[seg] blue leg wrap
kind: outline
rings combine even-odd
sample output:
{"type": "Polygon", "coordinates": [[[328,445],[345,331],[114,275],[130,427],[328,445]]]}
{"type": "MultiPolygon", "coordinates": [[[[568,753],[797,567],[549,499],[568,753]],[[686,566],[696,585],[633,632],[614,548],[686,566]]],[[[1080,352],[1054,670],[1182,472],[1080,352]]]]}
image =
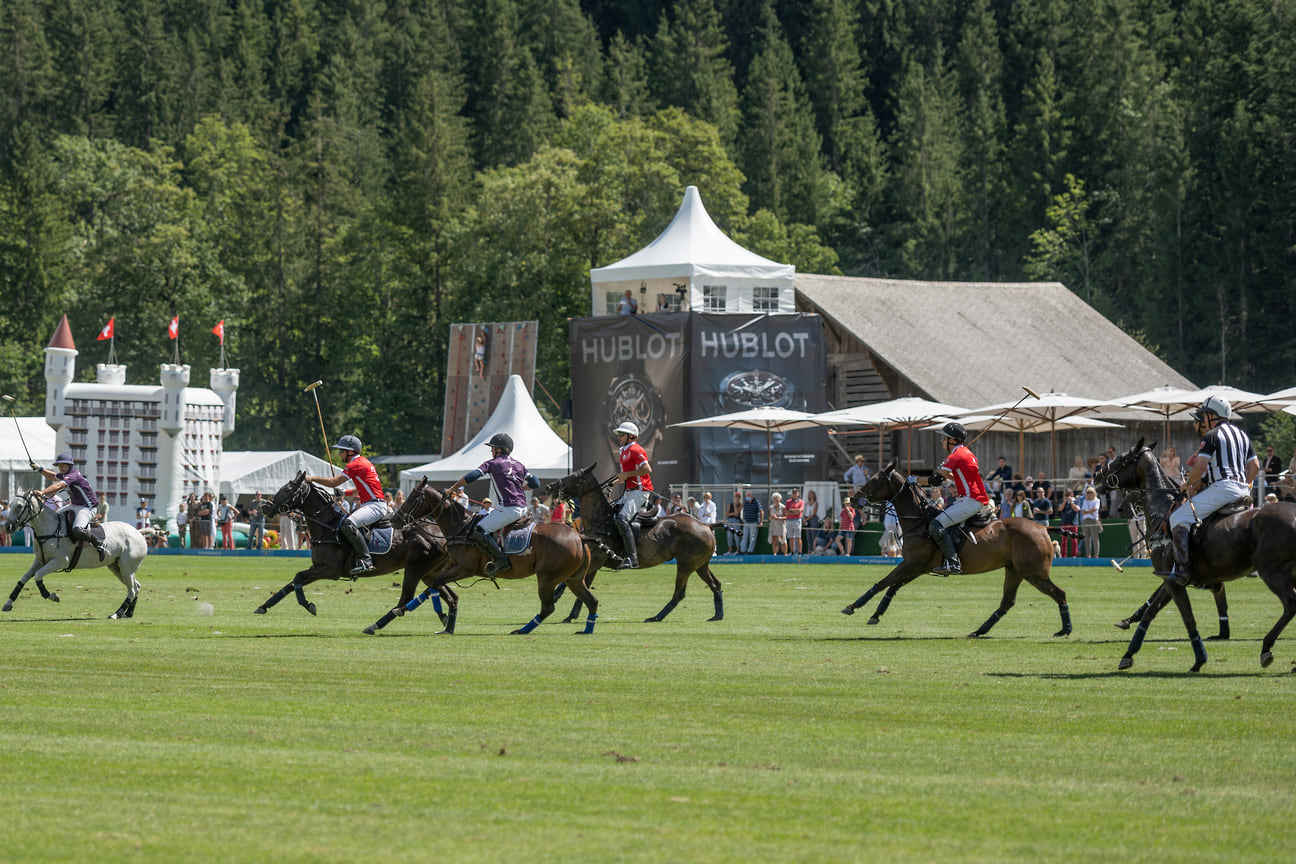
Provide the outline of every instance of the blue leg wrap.
{"type": "Polygon", "coordinates": [[[520,628],[519,633],[522,634],[528,634],[531,632],[541,623],[542,619],[540,615],[537,615],[527,624],[520,628]]]}
{"type": "Polygon", "coordinates": [[[434,603],[434,608],[440,613],[440,595],[433,589],[429,588],[421,594],[416,596],[409,601],[405,606],[406,611],[412,612],[428,600],[430,596],[436,594],[436,599],[434,603]]]}
{"type": "Polygon", "coordinates": [[[596,614],[591,614],[587,616],[586,623],[583,633],[586,634],[593,634],[595,623],[598,617],[596,614]]]}

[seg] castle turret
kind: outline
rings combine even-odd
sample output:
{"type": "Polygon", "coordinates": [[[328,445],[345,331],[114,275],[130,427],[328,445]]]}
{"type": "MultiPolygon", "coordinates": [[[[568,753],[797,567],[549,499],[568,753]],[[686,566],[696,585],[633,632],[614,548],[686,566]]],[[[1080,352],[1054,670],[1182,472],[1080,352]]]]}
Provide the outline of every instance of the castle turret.
{"type": "Polygon", "coordinates": [[[162,364],[160,379],[164,391],[159,420],[159,429],[174,438],[184,429],[185,403],[184,390],[190,385],[190,365],[162,364]]]}
{"type": "Polygon", "coordinates": [[[75,374],[75,359],[78,354],[70,329],[66,313],[61,319],[51,340],[45,350],[45,376],[47,383],[47,394],[45,416],[46,422],[58,432],[66,425],[66,387],[73,382],[75,374]]]}
{"type": "Polygon", "coordinates": [[[222,427],[222,437],[226,437],[235,430],[235,420],[236,394],[239,382],[239,369],[218,369],[212,368],[210,372],[210,387],[220,398],[224,404],[222,427]]]}
{"type": "Polygon", "coordinates": [[[126,366],[117,364],[96,364],[97,383],[107,385],[124,385],[126,382],[126,366]]]}

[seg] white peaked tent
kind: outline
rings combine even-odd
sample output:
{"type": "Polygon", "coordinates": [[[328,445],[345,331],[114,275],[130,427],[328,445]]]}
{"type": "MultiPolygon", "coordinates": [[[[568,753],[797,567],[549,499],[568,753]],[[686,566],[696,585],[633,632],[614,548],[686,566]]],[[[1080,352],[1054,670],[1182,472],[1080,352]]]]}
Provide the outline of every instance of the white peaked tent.
{"type": "Polygon", "coordinates": [[[640,304],[639,312],[656,312],[659,296],[677,301],[679,288],[684,288],[688,303],[672,308],[704,312],[795,312],[794,281],[795,267],[769,260],[746,249],[732,240],[710,219],[696,186],[688,186],[678,212],[663,232],[646,247],[608,266],[591,270],[592,315],[616,314],[618,300],[628,288],[640,304]]]}
{"type": "Polygon", "coordinates": [[[16,427],[14,419],[11,415],[0,420],[0,476],[4,480],[0,485],[0,492],[6,497],[12,497],[19,488],[29,489],[38,485],[43,486],[47,483],[29,468],[28,451],[32,459],[45,468],[53,468],[53,460],[56,456],[56,432],[46,422],[44,417],[18,417],[16,427]]]}
{"type": "Polygon", "coordinates": [[[495,410],[477,435],[458,451],[442,460],[435,461],[400,472],[400,488],[408,494],[425,475],[431,482],[442,483],[457,480],[489,459],[491,451],[485,446],[492,436],[501,432],[509,435],[514,443],[513,455],[541,480],[560,478],[571,472],[571,448],[552,431],[535,406],[520,375],[510,375],[495,410]]]}
{"type": "Polygon", "coordinates": [[[279,488],[294,478],[299,471],[306,471],[313,476],[334,476],[341,468],[330,468],[329,462],[303,451],[223,451],[220,472],[219,493],[234,499],[241,495],[251,495],[259,491],[267,498],[271,498],[279,488]]]}

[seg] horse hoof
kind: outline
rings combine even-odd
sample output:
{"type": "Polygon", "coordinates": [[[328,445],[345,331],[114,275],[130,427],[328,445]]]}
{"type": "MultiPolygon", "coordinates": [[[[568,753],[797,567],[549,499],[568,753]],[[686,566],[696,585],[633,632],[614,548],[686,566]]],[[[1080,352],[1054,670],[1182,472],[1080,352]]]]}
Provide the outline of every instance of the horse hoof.
{"type": "Polygon", "coordinates": [[[1128,630],[1130,627],[1132,622],[1128,619],[1124,619],[1124,620],[1117,622],[1114,626],[1119,629],[1124,630],[1128,630]]]}
{"type": "Polygon", "coordinates": [[[1061,637],[1070,636],[1072,632],[1070,629],[1063,629],[1058,631],[1053,634],[1054,637],[1061,637]]]}
{"type": "Polygon", "coordinates": [[[867,625],[876,625],[880,623],[880,619],[875,616],[868,619],[867,625]]]}
{"type": "Polygon", "coordinates": [[[855,614],[856,608],[853,606],[849,605],[841,610],[842,614],[850,616],[855,614]]]}
{"type": "Polygon", "coordinates": [[[1262,668],[1266,668],[1272,664],[1274,657],[1273,653],[1270,651],[1266,651],[1261,654],[1260,660],[1262,668]]]}
{"type": "Polygon", "coordinates": [[[1204,661],[1199,661],[1192,666],[1189,671],[1192,673],[1196,673],[1199,672],[1204,664],[1204,661]]]}
{"type": "Polygon", "coordinates": [[[375,635],[376,631],[376,625],[371,625],[368,627],[364,628],[363,632],[368,635],[375,635]]]}
{"type": "Polygon", "coordinates": [[[510,635],[527,635],[521,628],[510,631],[510,635]]]}
{"type": "Polygon", "coordinates": [[[313,616],[317,616],[317,609],[315,603],[309,603],[306,607],[307,611],[313,616]]]}
{"type": "Polygon", "coordinates": [[[51,592],[47,599],[52,602],[56,603],[60,602],[60,597],[55,592],[51,592]]]}
{"type": "Polygon", "coordinates": [[[655,623],[660,622],[663,620],[661,616],[655,616],[644,619],[644,623],[655,623]]]}
{"type": "Polygon", "coordinates": [[[443,629],[444,630],[438,631],[436,635],[454,635],[453,630],[443,629]]]}
{"type": "Polygon", "coordinates": [[[985,631],[979,630],[968,634],[968,638],[979,638],[985,635],[985,631]]]}
{"type": "Polygon", "coordinates": [[[723,615],[715,615],[708,619],[706,621],[711,622],[719,621],[723,620],[723,615]]]}
{"type": "Polygon", "coordinates": [[[1205,641],[1226,641],[1230,638],[1225,635],[1221,634],[1217,635],[1205,637],[1205,641]]]}
{"type": "Polygon", "coordinates": [[[13,605],[12,600],[4,604],[2,611],[9,612],[7,611],[12,611],[13,605]]]}
{"type": "Polygon", "coordinates": [[[572,623],[576,621],[576,616],[570,616],[563,619],[561,623],[568,624],[572,623]]]}
{"type": "Polygon", "coordinates": [[[1118,664],[1118,670],[1123,670],[1131,668],[1133,665],[1133,659],[1130,657],[1122,657],[1118,664]]]}
{"type": "Polygon", "coordinates": [[[267,610],[265,606],[261,606],[254,609],[254,614],[260,614],[262,615],[267,614],[267,610]]]}

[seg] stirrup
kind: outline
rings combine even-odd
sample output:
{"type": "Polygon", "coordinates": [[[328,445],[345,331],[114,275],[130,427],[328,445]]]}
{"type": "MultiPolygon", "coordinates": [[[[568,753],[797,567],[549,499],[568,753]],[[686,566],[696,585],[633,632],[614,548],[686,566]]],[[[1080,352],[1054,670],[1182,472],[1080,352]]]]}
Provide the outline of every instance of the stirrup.
{"type": "Polygon", "coordinates": [[[375,569],[372,560],[366,557],[359,560],[354,567],[350,569],[349,574],[353,576],[361,575],[370,572],[375,569]]]}
{"type": "Polygon", "coordinates": [[[617,571],[632,569],[638,569],[637,557],[633,556],[624,558],[622,560],[616,569],[617,571]]]}
{"type": "Polygon", "coordinates": [[[962,573],[961,566],[961,562],[957,559],[947,559],[940,566],[930,571],[934,574],[940,576],[958,575],[962,573]]]}
{"type": "Polygon", "coordinates": [[[510,560],[507,556],[501,559],[499,558],[494,558],[488,563],[484,569],[484,574],[488,577],[494,576],[500,572],[508,569],[512,566],[510,560]]]}

